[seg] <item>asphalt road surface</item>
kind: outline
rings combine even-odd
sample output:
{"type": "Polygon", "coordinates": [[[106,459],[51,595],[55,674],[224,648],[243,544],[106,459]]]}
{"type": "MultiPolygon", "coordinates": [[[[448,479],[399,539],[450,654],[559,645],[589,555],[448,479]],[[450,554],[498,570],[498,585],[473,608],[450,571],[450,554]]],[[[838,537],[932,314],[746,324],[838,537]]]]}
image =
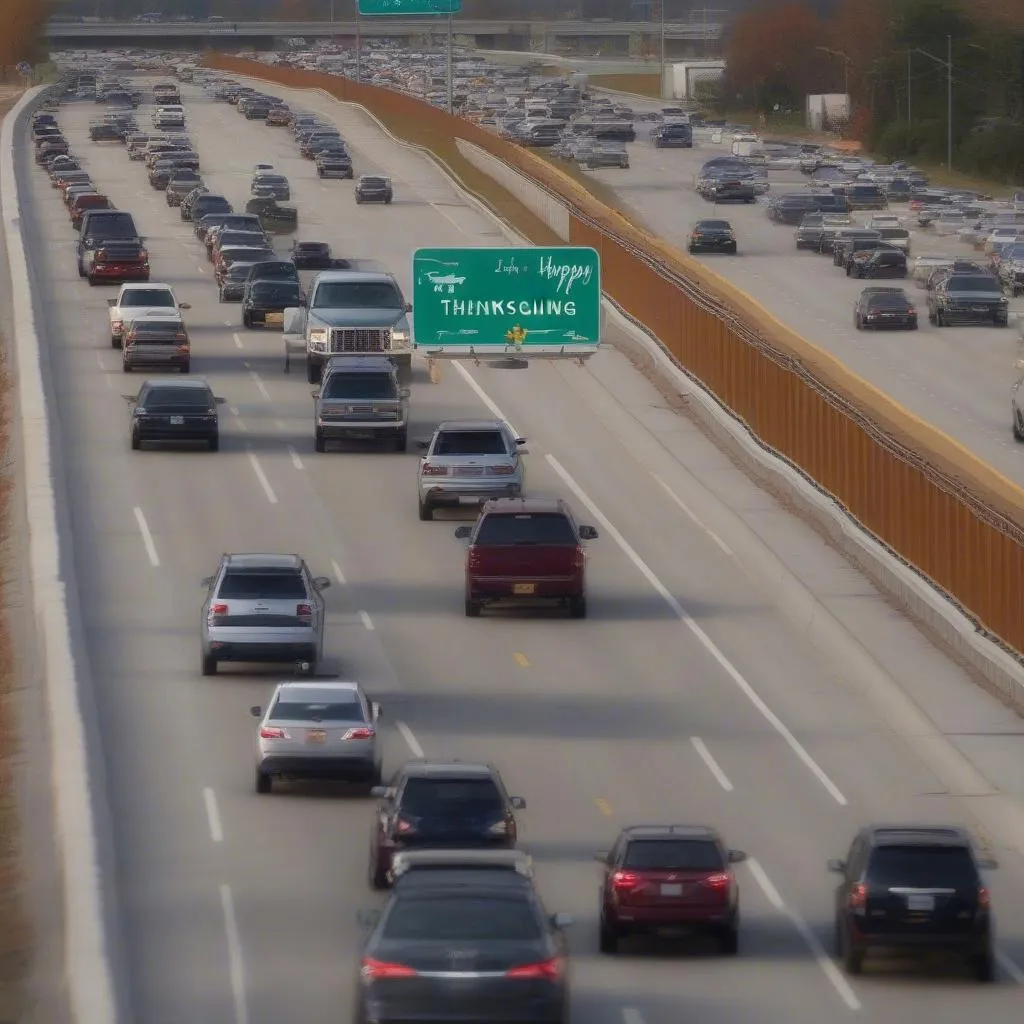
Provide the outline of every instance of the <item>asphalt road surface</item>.
{"type": "MultiPolygon", "coordinates": [[[[739,254],[696,257],[728,278],[803,336],[841,359],[847,366],[925,420],[947,433],[1015,482],[1024,485],[1024,456],[1011,434],[1010,389],[1020,374],[1014,364],[1023,354],[1017,316],[1024,312],[1024,301],[1011,299],[1010,327],[966,326],[939,328],[928,323],[925,292],[908,280],[907,291],[919,310],[918,332],[857,331],[853,325],[852,306],[863,287],[875,283],[848,279],[829,257],[795,249],[794,228],[769,222],[764,205],[711,204],[696,193],[693,184],[704,161],[729,151],[726,146],[700,140],[693,150],[655,149],[649,139],[649,123],[639,122],[637,143],[629,145],[631,169],[592,171],[594,178],[613,188],[644,226],[684,249],[695,221],[709,217],[730,219],[738,236],[739,254]]],[[[942,254],[968,259],[986,259],[969,246],[918,227],[905,204],[894,204],[892,211],[904,217],[911,232],[911,255],[942,254]]],[[[806,177],[797,171],[769,171],[772,194],[806,190],[806,177]]],[[[629,102],[638,111],[652,108],[650,101],[629,102]]]]}
{"type": "MultiPolygon", "coordinates": [[[[313,451],[310,388],[301,372],[283,373],[279,335],[242,330],[238,305],[219,305],[204,251],[120,146],[87,141],[94,104],[69,104],[60,117],[96,182],[136,218],[150,248],[154,275],[192,304],[193,367],[225,398],[220,452],[129,451],[127,402],[145,375],[124,375],[107,337],[106,288],[91,288],[75,274],[72,228],[45,177],[22,156],[23,211],[36,287],[44,297],[47,354],[90,651],[112,788],[119,871],[138,1019],[149,1024],[304,1024],[349,1020],[361,936],[355,912],[380,901],[366,886],[372,806],[364,797],[299,787],[254,794],[252,704],[264,703],[279,673],[225,669],[215,678],[199,677],[200,582],[224,551],[300,551],[318,574],[331,575],[326,672],[360,680],[385,709],[387,769],[414,755],[490,759],[528,804],[519,821],[549,910],[570,912],[576,1024],[673,1024],[686,1019],[733,1024],[818,1024],[860,1017],[878,1024],[1018,1023],[1024,951],[1024,875],[1018,850],[1006,850],[991,882],[1000,919],[1001,983],[986,988],[943,960],[914,969],[901,961],[848,982],[830,958],[834,885],[825,860],[843,854],[858,823],[889,819],[973,822],[970,798],[954,797],[898,733],[898,692],[883,684],[861,693],[840,658],[787,616],[746,555],[771,548],[911,694],[928,701],[938,724],[935,754],[954,764],[958,745],[1015,799],[1022,784],[1020,720],[983,694],[817,537],[754,487],[609,345],[585,367],[547,363],[522,371],[446,366],[436,385],[416,366],[411,436],[427,436],[438,420],[500,412],[530,439],[528,490],[566,497],[602,534],[591,546],[591,617],[583,622],[517,612],[470,621],[462,617],[462,549],[452,522],[416,520],[415,454],[313,451]],[[710,822],[753,859],[740,868],[743,920],[739,958],[719,958],[696,946],[641,946],[615,959],[596,953],[598,866],[591,860],[623,824],[664,820],[710,822]]],[[[355,206],[352,182],[319,182],[285,130],[268,128],[186,86],[184,100],[208,185],[244,205],[252,165],[270,161],[292,180],[304,238],[329,240],[337,255],[376,257],[391,266],[409,293],[410,251],[419,245],[501,245],[495,226],[465,204],[424,158],[389,141],[359,115],[332,101],[280,91],[295,104],[333,114],[355,153],[357,171],[391,173],[397,198],[391,207],[355,206]]],[[[864,344],[914,345],[903,336],[864,344]]]]}

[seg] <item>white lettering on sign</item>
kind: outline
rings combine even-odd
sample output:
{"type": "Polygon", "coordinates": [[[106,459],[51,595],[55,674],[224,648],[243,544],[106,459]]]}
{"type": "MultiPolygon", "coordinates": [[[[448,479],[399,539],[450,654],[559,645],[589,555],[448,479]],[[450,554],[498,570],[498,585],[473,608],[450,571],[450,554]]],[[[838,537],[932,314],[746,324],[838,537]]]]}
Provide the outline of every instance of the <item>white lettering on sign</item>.
{"type": "Polygon", "coordinates": [[[465,317],[482,316],[562,316],[575,317],[577,313],[576,303],[571,300],[545,299],[525,300],[474,300],[440,299],[445,316],[465,317]]]}
{"type": "Polygon", "coordinates": [[[593,270],[592,266],[570,263],[560,263],[550,256],[542,256],[540,260],[539,269],[541,276],[549,280],[558,279],[557,291],[569,295],[572,288],[578,281],[588,285],[593,275],[593,270]]]}
{"type": "Polygon", "coordinates": [[[515,276],[527,272],[527,268],[517,263],[515,257],[507,261],[503,258],[499,258],[494,273],[515,276]]]}

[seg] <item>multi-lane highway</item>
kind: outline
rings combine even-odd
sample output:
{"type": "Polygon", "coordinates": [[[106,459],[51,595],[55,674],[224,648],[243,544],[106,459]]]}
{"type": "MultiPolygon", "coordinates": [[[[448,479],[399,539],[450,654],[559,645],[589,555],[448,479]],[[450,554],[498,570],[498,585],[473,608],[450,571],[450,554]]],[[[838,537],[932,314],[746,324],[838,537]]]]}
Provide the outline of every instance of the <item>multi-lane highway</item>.
{"type": "MultiPolygon", "coordinates": [[[[590,173],[615,190],[642,225],[684,248],[695,221],[703,217],[729,217],[737,231],[741,253],[736,257],[701,257],[781,319],[926,421],[932,423],[1019,484],[1024,484],[1024,457],[1012,438],[1009,399],[1010,389],[1019,374],[1014,365],[1020,354],[1020,337],[1014,315],[1024,311],[1021,300],[1011,300],[1011,326],[1007,329],[980,327],[936,328],[927,322],[925,294],[908,281],[908,290],[919,309],[920,329],[917,333],[859,332],[853,327],[852,305],[865,283],[847,279],[829,258],[795,250],[792,228],[769,222],[763,205],[714,205],[701,198],[693,188],[695,176],[706,159],[729,151],[724,144],[699,143],[693,150],[655,150],[644,127],[638,124],[638,142],[630,147],[631,168],[627,171],[604,170],[590,173]]],[[[978,260],[979,254],[968,246],[917,228],[912,216],[906,222],[912,232],[911,255],[943,254],[978,260]]],[[[807,179],[796,170],[769,172],[773,193],[805,190],[807,179]]],[[[638,110],[650,105],[637,100],[638,110]]],[[[906,215],[905,206],[893,209],[906,215]]]]}
{"type": "MultiPolygon", "coordinates": [[[[462,551],[450,521],[419,523],[415,510],[415,454],[313,453],[310,389],[302,374],[283,374],[279,335],[242,331],[238,305],[220,305],[203,249],[120,146],[87,141],[92,104],[67,104],[59,118],[97,184],[136,218],[150,249],[154,281],[168,281],[191,307],[192,365],[224,399],[220,452],[129,451],[126,401],[144,375],[125,376],[106,336],[106,288],[89,288],[75,273],[72,229],[45,177],[23,154],[19,170],[34,283],[42,296],[52,407],[68,473],[62,492],[72,511],[74,551],[105,746],[137,1019],[148,1024],[310,1024],[349,1020],[360,937],[355,911],[379,902],[366,885],[372,807],[365,798],[283,787],[269,798],[253,793],[253,704],[264,702],[277,675],[226,669],[213,679],[199,676],[198,631],[203,579],[223,551],[296,551],[331,578],[326,671],[360,680],[385,709],[387,767],[414,755],[491,759],[528,805],[520,824],[549,909],[573,913],[574,1020],[580,1024],[671,1024],[690,1017],[723,1024],[813,1024],[862,1017],[877,1024],[960,1024],[965,1017],[1001,1024],[1019,1021],[1024,959],[1024,864],[989,825],[1004,866],[990,878],[1000,922],[1000,984],[983,987],[943,962],[909,974],[887,967],[850,982],[830,959],[833,878],[824,871],[861,822],[890,819],[974,821],[972,798],[949,793],[961,749],[1016,801],[1022,776],[1019,720],[984,694],[807,529],[749,482],[610,346],[586,365],[547,364],[520,371],[448,366],[436,384],[417,366],[412,398],[413,436],[426,435],[440,419],[499,414],[530,439],[529,491],[566,497],[602,534],[591,546],[591,618],[579,622],[517,613],[468,621],[462,614],[462,551]],[[613,959],[597,954],[597,867],[591,860],[622,824],[666,820],[711,822],[753,859],[740,869],[744,918],[738,959],[649,946],[613,959]],[[855,676],[849,652],[823,646],[809,619],[797,623],[765,580],[766,542],[901,685],[929,704],[937,723],[927,769],[900,731],[907,719],[892,681],[855,676]]],[[[243,205],[253,164],[271,162],[291,179],[305,238],[329,240],[336,253],[384,260],[409,292],[410,250],[421,245],[501,245],[496,226],[463,202],[435,168],[338,103],[274,88],[292,103],[333,115],[355,154],[356,170],[391,173],[397,198],[391,207],[356,207],[350,182],[318,182],[285,129],[270,129],[184,87],[186,107],[208,185],[243,205]]]]}

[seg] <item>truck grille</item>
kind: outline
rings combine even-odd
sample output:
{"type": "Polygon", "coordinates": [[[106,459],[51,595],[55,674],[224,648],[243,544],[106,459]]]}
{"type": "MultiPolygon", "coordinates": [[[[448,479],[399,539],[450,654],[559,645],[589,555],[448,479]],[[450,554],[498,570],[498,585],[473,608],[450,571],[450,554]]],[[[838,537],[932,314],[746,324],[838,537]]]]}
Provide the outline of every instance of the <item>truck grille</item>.
{"type": "Polygon", "coordinates": [[[330,352],[335,353],[369,353],[390,351],[390,329],[382,329],[332,328],[330,334],[330,352]]]}

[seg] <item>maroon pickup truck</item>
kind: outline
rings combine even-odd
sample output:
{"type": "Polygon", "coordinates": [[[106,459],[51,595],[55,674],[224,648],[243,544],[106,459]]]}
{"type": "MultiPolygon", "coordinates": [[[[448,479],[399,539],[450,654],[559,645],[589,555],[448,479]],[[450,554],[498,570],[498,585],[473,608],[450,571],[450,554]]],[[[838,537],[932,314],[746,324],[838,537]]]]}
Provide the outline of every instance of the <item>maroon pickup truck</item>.
{"type": "Polygon", "coordinates": [[[586,554],[583,542],[598,537],[593,526],[578,525],[568,505],[560,499],[510,498],[485,502],[475,525],[458,527],[456,537],[470,540],[466,560],[465,615],[477,618],[485,604],[502,601],[529,602],[557,602],[568,606],[572,618],[585,618],[587,605],[585,582],[586,554]]]}

